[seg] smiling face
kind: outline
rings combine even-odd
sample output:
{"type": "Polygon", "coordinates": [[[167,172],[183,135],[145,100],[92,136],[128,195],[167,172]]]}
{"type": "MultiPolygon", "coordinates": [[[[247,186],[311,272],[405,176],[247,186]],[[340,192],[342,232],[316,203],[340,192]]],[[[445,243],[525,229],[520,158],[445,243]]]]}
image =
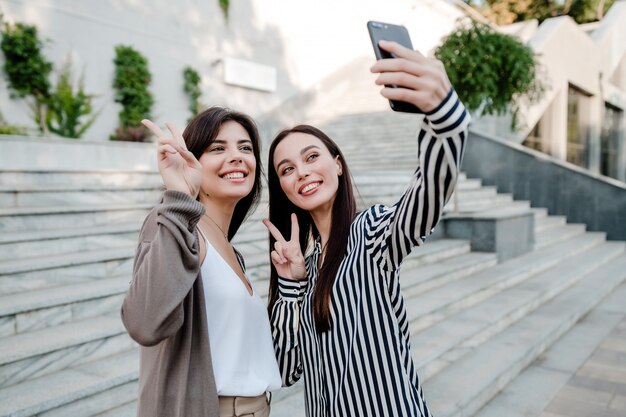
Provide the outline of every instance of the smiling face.
{"type": "Polygon", "coordinates": [[[221,126],[215,139],[206,149],[199,159],[203,172],[201,191],[210,198],[231,200],[238,201],[250,193],[254,185],[256,169],[256,161],[253,149],[253,144],[247,131],[238,123],[234,121],[227,121],[221,126]]]}
{"type": "Polygon", "coordinates": [[[338,185],[338,178],[342,173],[342,167],[338,157],[334,157],[320,139],[310,134],[298,132],[293,132],[288,135],[276,146],[273,157],[273,166],[279,179],[281,188],[289,200],[298,207],[308,211],[331,210],[337,193],[338,185]]]}

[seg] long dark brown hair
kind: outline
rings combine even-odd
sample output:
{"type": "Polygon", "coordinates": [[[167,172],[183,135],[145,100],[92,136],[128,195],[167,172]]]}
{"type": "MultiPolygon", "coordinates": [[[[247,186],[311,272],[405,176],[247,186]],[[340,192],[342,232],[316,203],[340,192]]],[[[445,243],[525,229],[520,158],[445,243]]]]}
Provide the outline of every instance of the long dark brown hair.
{"type": "Polygon", "coordinates": [[[222,125],[229,121],[233,121],[241,125],[247,131],[253,146],[253,153],[256,163],[254,183],[251,192],[239,201],[235,207],[228,231],[228,239],[231,240],[252,209],[257,205],[260,198],[262,186],[261,182],[262,170],[260,155],[260,138],[257,127],[252,118],[245,114],[226,108],[214,106],[198,114],[186,127],[183,134],[188,149],[199,160],[201,156],[215,140],[222,125]]]}
{"type": "MultiPolygon", "coordinates": [[[[325,332],[331,329],[330,304],[330,298],[333,284],[341,263],[344,257],[348,241],[350,226],[356,214],[356,202],[354,197],[350,172],[344,157],[336,143],[320,130],[308,125],[300,125],[281,131],[272,142],[269,152],[268,173],[269,203],[269,219],[285,237],[291,234],[291,213],[297,214],[300,232],[299,241],[303,255],[311,239],[320,236],[309,212],[298,207],[289,200],[280,185],[279,178],[274,165],[274,155],[277,145],[291,133],[303,133],[312,135],[320,139],[334,158],[338,157],[341,163],[343,174],[338,177],[338,187],[331,214],[331,228],[325,252],[325,257],[316,281],[313,297],[313,312],[316,328],[319,333],[325,332]]],[[[271,269],[268,306],[270,313],[278,297],[278,276],[275,267],[271,263],[271,269]]],[[[270,252],[274,245],[275,239],[270,234],[270,252]]]]}

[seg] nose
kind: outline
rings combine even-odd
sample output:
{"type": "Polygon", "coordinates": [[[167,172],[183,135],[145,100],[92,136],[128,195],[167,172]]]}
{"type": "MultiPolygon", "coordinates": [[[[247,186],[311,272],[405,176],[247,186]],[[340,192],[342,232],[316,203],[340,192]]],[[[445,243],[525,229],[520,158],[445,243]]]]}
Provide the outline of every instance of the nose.
{"type": "Polygon", "coordinates": [[[231,155],[229,162],[232,163],[242,163],[243,161],[242,153],[240,150],[236,149],[234,149],[231,155]]]}
{"type": "Polygon", "coordinates": [[[309,176],[311,174],[306,166],[307,165],[302,165],[300,164],[295,167],[297,175],[299,180],[303,179],[309,176]]]}

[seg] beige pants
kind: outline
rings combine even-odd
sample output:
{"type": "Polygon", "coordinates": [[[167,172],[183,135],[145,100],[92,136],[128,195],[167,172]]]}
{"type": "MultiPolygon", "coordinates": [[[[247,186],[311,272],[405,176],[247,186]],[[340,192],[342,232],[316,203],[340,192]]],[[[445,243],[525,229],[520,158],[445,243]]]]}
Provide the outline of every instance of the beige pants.
{"type": "Polygon", "coordinates": [[[268,417],[270,413],[270,406],[268,398],[266,394],[255,397],[246,397],[220,396],[219,401],[220,417],[268,417]]]}

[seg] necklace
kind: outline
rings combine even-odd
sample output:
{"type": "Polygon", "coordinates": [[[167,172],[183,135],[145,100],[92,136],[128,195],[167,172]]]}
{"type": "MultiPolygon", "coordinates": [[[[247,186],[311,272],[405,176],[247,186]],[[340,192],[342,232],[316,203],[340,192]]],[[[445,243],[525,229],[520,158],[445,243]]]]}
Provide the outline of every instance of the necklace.
{"type": "Polygon", "coordinates": [[[205,212],[204,216],[206,216],[220,231],[226,240],[228,241],[228,237],[227,233],[225,233],[219,225],[209,216],[205,212]]]}

